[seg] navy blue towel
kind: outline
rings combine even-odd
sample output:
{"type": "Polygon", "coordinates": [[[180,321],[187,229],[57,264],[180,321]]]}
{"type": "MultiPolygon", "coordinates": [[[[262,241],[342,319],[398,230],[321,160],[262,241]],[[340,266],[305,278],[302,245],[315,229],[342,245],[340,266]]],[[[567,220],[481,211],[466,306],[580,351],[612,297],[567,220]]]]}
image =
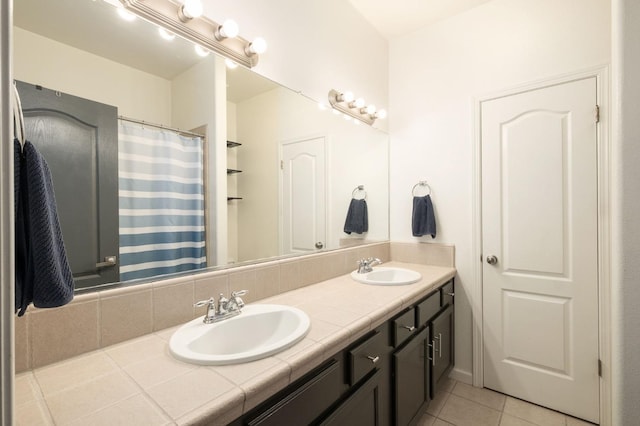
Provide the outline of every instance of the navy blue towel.
{"type": "Polygon", "coordinates": [[[344,226],[344,233],[350,234],[353,232],[361,234],[368,231],[368,213],[366,201],[363,199],[352,199],[349,206],[344,226]]]}
{"type": "Polygon", "coordinates": [[[45,160],[31,143],[26,141],[23,148],[19,166],[20,182],[16,221],[16,310],[21,317],[31,302],[37,307],[48,308],[62,306],[72,300],[74,287],[72,272],[67,259],[58,218],[51,173],[45,160]]]}
{"type": "Polygon", "coordinates": [[[421,197],[413,197],[412,229],[413,236],[417,237],[425,235],[431,235],[434,239],[436,236],[436,224],[433,206],[430,195],[428,195],[421,197]]]}

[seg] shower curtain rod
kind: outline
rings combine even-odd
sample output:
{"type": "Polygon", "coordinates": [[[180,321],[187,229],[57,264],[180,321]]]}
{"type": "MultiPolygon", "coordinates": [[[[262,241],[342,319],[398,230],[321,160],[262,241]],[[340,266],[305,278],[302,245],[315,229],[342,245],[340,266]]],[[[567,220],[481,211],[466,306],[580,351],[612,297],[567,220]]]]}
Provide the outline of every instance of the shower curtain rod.
{"type": "Polygon", "coordinates": [[[189,131],[176,128],[169,127],[164,125],[151,123],[143,120],[135,119],[123,116],[117,116],[121,120],[126,121],[143,125],[144,126],[148,126],[171,131],[181,134],[185,134],[186,135],[199,137],[203,139],[203,141],[206,140],[205,135],[189,131]]]}

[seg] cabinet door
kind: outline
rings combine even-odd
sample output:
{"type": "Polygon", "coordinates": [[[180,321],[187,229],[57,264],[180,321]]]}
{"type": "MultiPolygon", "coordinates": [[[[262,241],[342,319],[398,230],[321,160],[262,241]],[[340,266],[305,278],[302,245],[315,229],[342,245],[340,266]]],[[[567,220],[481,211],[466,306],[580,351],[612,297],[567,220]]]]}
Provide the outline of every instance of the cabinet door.
{"type": "Polygon", "coordinates": [[[453,340],[453,306],[449,305],[446,309],[440,312],[437,316],[433,318],[431,325],[431,343],[433,347],[432,354],[433,358],[432,367],[432,390],[431,397],[433,398],[438,384],[452,366],[454,361],[453,340]]]}
{"type": "Polygon", "coordinates": [[[323,426],[350,426],[354,425],[371,426],[377,426],[381,424],[380,411],[380,394],[379,390],[380,384],[381,374],[380,370],[377,370],[354,392],[326,419],[319,424],[323,426]]]}
{"type": "Polygon", "coordinates": [[[394,364],[393,366],[395,375],[394,380],[395,391],[394,400],[396,425],[401,426],[409,424],[414,417],[421,414],[421,410],[429,398],[428,386],[429,382],[429,370],[427,364],[427,341],[429,334],[429,328],[427,327],[416,335],[403,347],[393,355],[394,364]]]}

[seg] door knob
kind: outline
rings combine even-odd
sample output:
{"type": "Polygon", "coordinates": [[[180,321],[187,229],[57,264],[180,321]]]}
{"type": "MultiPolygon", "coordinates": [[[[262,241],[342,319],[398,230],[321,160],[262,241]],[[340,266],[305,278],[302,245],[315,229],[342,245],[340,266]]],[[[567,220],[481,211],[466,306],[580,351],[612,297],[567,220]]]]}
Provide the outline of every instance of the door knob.
{"type": "Polygon", "coordinates": [[[316,250],[317,249],[321,249],[323,248],[323,244],[322,242],[319,242],[315,243],[316,250]]]}
{"type": "Polygon", "coordinates": [[[496,265],[498,263],[498,259],[496,256],[492,255],[489,255],[486,260],[488,264],[492,265],[496,265]]]}

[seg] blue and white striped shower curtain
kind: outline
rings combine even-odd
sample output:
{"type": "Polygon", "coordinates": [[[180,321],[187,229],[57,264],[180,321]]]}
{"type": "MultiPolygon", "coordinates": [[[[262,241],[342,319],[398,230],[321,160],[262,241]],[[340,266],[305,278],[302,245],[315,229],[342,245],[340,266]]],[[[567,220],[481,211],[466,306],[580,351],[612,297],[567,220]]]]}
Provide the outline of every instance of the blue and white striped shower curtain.
{"type": "Polygon", "coordinates": [[[183,136],[168,130],[158,130],[119,120],[119,198],[120,238],[120,278],[124,281],[206,267],[203,162],[203,142],[201,138],[183,136]]]}

